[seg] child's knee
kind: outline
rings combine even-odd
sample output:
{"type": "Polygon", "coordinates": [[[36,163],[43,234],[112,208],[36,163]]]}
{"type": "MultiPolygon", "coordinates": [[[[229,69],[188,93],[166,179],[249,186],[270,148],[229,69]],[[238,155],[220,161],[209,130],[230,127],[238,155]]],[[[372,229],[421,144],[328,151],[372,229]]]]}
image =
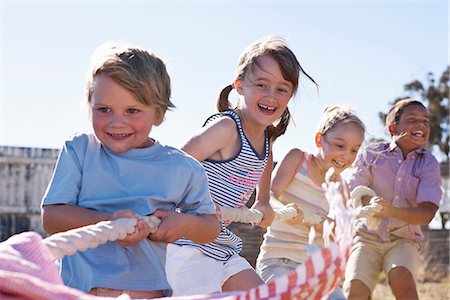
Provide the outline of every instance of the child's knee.
{"type": "Polygon", "coordinates": [[[345,296],[349,299],[369,299],[371,292],[370,288],[360,280],[356,279],[344,283],[343,290],[345,296]]]}
{"type": "Polygon", "coordinates": [[[407,286],[411,287],[415,286],[415,282],[413,274],[405,267],[401,266],[398,266],[393,268],[389,271],[388,276],[389,283],[391,286],[397,284],[399,284],[406,287],[407,286]]]}

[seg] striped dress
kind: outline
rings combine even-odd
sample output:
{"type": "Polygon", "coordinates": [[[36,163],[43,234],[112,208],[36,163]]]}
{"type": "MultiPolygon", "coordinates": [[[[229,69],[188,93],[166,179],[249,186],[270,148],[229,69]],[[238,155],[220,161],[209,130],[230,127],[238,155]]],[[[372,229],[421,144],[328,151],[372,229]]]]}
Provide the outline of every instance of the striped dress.
{"type": "MultiPolygon", "coordinates": [[[[312,179],[311,170],[312,155],[304,152],[303,158],[298,167],[297,172],[285,191],[279,197],[280,202],[271,200],[271,205],[274,208],[291,203],[295,203],[304,210],[318,215],[325,220],[329,210],[329,206],[320,183],[312,179]]],[[[306,247],[308,243],[309,232],[310,228],[304,225],[291,225],[282,221],[274,221],[265,234],[263,242],[260,249],[258,260],[277,258],[287,258],[298,263],[303,263],[308,257],[306,247]]],[[[314,242],[320,247],[323,243],[320,235],[316,233],[316,238],[314,242]]]]}
{"type": "MultiPolygon", "coordinates": [[[[216,114],[206,120],[205,125],[210,122],[224,116],[229,116],[235,121],[240,138],[241,146],[236,156],[224,161],[210,160],[208,159],[201,162],[206,171],[211,195],[214,202],[220,206],[227,207],[239,208],[245,205],[249,200],[257,185],[267,163],[270,148],[268,135],[266,130],[265,137],[265,152],[262,158],[250,143],[245,135],[240,118],[234,111],[229,110],[224,112],[216,114]]],[[[206,244],[196,244],[187,239],[180,239],[174,244],[191,246],[197,248],[208,256],[221,261],[227,261],[232,255],[240,253],[242,249],[242,240],[225,227],[230,223],[221,222],[221,231],[214,242],[206,244]]]]}

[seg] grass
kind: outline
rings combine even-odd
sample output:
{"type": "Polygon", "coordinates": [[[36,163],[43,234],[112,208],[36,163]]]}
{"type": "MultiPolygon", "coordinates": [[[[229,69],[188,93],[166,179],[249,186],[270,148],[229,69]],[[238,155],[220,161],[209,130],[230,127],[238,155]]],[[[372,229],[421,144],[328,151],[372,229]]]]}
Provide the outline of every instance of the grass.
{"type": "MultiPolygon", "coordinates": [[[[448,276],[439,280],[419,279],[416,283],[418,294],[420,300],[450,300],[450,279],[448,276]]],[[[382,278],[376,287],[373,294],[373,300],[395,300],[388,284],[384,277],[382,278]]]]}

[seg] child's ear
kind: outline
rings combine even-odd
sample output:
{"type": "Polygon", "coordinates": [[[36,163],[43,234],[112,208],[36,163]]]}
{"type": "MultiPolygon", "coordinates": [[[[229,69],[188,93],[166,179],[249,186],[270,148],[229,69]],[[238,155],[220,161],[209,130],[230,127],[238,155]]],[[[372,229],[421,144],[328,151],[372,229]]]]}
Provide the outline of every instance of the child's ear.
{"type": "Polygon", "coordinates": [[[232,85],[233,87],[239,95],[242,95],[243,91],[242,92],[243,86],[243,82],[241,80],[237,79],[232,83],[232,85]]]}
{"type": "Polygon", "coordinates": [[[318,132],[317,132],[315,136],[315,143],[318,148],[322,147],[321,146],[322,134],[318,132]]]}
{"type": "Polygon", "coordinates": [[[387,127],[390,134],[392,136],[395,134],[396,130],[396,125],[394,124],[389,124],[391,125],[387,125],[389,126],[387,127]]]}
{"type": "Polygon", "coordinates": [[[164,114],[161,110],[157,110],[157,115],[154,122],[154,126],[158,126],[161,125],[164,120],[164,114]]]}

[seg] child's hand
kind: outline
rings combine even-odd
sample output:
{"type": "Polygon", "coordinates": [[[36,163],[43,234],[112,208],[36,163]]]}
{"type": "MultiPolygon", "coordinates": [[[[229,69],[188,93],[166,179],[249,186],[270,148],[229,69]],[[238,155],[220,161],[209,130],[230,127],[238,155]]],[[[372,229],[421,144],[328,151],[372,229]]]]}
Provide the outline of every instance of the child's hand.
{"type": "Polygon", "coordinates": [[[150,229],[144,220],[140,219],[139,215],[130,210],[119,210],[112,214],[111,219],[112,220],[123,218],[137,218],[138,220],[133,233],[127,235],[124,239],[116,240],[117,243],[123,246],[128,246],[133,245],[141,241],[147,237],[150,233],[150,229]]]}
{"type": "Polygon", "coordinates": [[[256,209],[262,212],[263,214],[263,218],[260,223],[254,225],[256,225],[262,227],[267,227],[271,225],[273,221],[275,215],[273,210],[269,203],[265,204],[262,204],[258,202],[256,202],[255,205],[252,206],[252,209],[256,209]]]}
{"type": "Polygon", "coordinates": [[[166,243],[174,242],[183,237],[183,232],[189,225],[186,219],[184,214],[177,213],[173,211],[167,211],[157,210],[152,214],[162,220],[156,232],[147,236],[154,241],[168,242],[166,243]]]}
{"type": "Polygon", "coordinates": [[[302,225],[304,224],[303,219],[304,219],[304,215],[303,211],[300,207],[293,203],[290,203],[285,206],[289,207],[293,207],[295,208],[297,212],[297,216],[291,219],[285,220],[284,222],[290,225],[295,226],[302,225]]]}
{"type": "Polygon", "coordinates": [[[394,214],[395,207],[389,202],[379,197],[376,197],[372,199],[371,202],[374,203],[378,204],[382,206],[382,210],[374,214],[373,217],[378,218],[384,218],[393,216],[394,214]]]}
{"type": "Polygon", "coordinates": [[[393,136],[393,140],[396,142],[400,141],[398,140],[406,139],[408,138],[408,134],[407,132],[403,132],[398,135],[395,135],[393,136]]]}

